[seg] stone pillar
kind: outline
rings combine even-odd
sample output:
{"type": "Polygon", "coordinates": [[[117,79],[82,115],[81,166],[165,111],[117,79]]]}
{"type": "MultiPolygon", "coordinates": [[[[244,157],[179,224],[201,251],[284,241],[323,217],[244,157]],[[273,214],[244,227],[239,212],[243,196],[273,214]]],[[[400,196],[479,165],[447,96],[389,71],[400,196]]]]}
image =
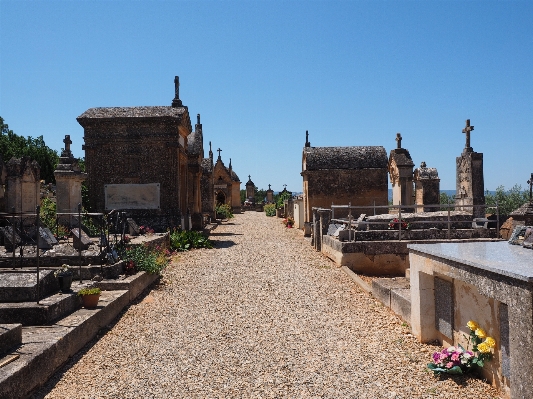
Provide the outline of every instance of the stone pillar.
{"type": "Polygon", "coordinates": [[[318,210],[319,220],[319,228],[317,240],[318,244],[318,251],[321,251],[322,247],[322,239],[323,235],[327,234],[331,218],[331,210],[329,209],[325,209],[321,208],[318,210]]]}
{"type": "Polygon", "coordinates": [[[59,222],[66,225],[71,226],[75,223],[73,219],[77,219],[78,208],[78,204],[82,203],[81,187],[83,181],[87,179],[87,174],[82,172],[79,167],[78,162],[72,155],[70,148],[70,136],[66,134],[64,142],[66,146],[62,152],[59,163],[54,173],[56,181],[56,200],[57,204],[56,211],[58,214],[65,213],[73,213],[76,215],[59,215],[59,222]]]}
{"type": "Polygon", "coordinates": [[[251,181],[251,177],[249,174],[249,179],[247,183],[245,184],[246,188],[246,199],[251,200],[255,205],[255,184],[251,181]]]}
{"type": "Polygon", "coordinates": [[[483,153],[469,152],[464,151],[460,156],[456,158],[456,191],[455,202],[456,210],[462,210],[472,214],[474,218],[485,218],[485,207],[483,165],[483,153]],[[471,206],[462,208],[461,205],[480,205],[473,209],[471,206]]]}
{"type": "Polygon", "coordinates": [[[456,158],[456,195],[455,200],[456,210],[461,210],[472,213],[473,218],[485,218],[485,212],[484,182],[483,167],[483,154],[474,152],[471,144],[470,136],[475,127],[470,125],[471,120],[467,119],[465,128],[461,131],[466,134],[466,143],[461,156],[456,158]],[[471,205],[469,207],[462,208],[461,205],[471,205]],[[471,204],[478,207],[472,209],[471,204]]]}
{"type": "Polygon", "coordinates": [[[435,212],[440,210],[439,208],[425,207],[423,205],[436,205],[440,204],[440,181],[437,170],[436,168],[427,168],[425,162],[422,162],[419,168],[415,169],[414,175],[415,193],[416,212],[435,212]]]}
{"type": "Polygon", "coordinates": [[[267,203],[273,203],[273,189],[272,191],[271,186],[269,183],[269,188],[266,192],[266,197],[267,203]]]}
{"type": "MultiPolygon", "coordinates": [[[[396,139],[398,147],[390,152],[388,165],[389,173],[393,191],[393,205],[414,205],[413,186],[413,170],[414,164],[408,150],[401,147],[401,142],[402,138],[400,133],[397,133],[396,139]]],[[[410,212],[414,210],[411,208],[403,209],[402,212],[410,212]]]]}
{"type": "Polygon", "coordinates": [[[19,159],[13,158],[7,163],[6,186],[6,210],[11,213],[13,209],[18,213],[35,213],[36,206],[40,204],[40,167],[36,161],[31,161],[29,157],[23,157],[19,159]]]}

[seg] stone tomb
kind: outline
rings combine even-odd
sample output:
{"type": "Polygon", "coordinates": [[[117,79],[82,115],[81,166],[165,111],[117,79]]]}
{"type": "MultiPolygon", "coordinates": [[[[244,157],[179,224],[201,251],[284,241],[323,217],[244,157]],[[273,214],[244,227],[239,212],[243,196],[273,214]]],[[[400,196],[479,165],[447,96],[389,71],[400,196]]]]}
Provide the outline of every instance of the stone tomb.
{"type": "Polygon", "coordinates": [[[533,398],[533,380],[530,373],[533,368],[533,293],[533,258],[529,249],[503,242],[469,242],[467,243],[409,244],[409,252],[411,295],[411,321],[413,334],[422,342],[441,341],[444,346],[461,344],[466,347],[466,336],[470,333],[465,324],[470,320],[477,321],[496,342],[493,361],[486,363],[482,375],[513,398],[533,398]]]}
{"type": "MultiPolygon", "coordinates": [[[[36,271],[25,271],[17,270],[15,271],[4,271],[0,272],[0,302],[28,302],[37,300],[37,276],[36,271]]],[[[59,286],[53,271],[49,270],[41,270],[39,276],[39,297],[42,298],[58,290],[59,286]]]]}

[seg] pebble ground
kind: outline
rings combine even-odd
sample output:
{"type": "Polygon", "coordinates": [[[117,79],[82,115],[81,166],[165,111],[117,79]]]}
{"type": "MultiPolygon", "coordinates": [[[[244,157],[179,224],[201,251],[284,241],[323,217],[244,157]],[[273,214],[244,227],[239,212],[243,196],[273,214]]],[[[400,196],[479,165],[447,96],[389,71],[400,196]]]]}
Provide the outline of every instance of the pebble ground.
{"type": "Polygon", "coordinates": [[[376,398],[443,398],[480,399],[501,397],[489,384],[473,377],[449,378],[435,376],[425,368],[433,351],[440,348],[418,343],[410,333],[409,327],[376,300],[358,288],[344,272],[312,248],[299,231],[285,228],[277,218],[267,218],[264,213],[246,212],[218,226],[211,235],[216,248],[196,250],[179,254],[165,271],[161,282],[139,301],[133,304],[106,330],[51,378],[33,398],[376,398]]]}

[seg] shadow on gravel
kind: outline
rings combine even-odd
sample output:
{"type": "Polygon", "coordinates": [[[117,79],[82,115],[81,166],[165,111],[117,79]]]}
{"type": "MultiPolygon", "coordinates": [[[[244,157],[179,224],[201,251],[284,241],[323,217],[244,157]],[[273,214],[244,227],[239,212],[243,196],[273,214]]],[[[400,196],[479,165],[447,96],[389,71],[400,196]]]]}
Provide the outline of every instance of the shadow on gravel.
{"type": "Polygon", "coordinates": [[[229,240],[223,240],[221,241],[213,241],[213,246],[216,248],[228,248],[233,246],[237,244],[233,241],[229,240]]]}
{"type": "Polygon", "coordinates": [[[242,235],[244,234],[238,233],[211,233],[210,236],[229,236],[242,235]]]}
{"type": "Polygon", "coordinates": [[[135,305],[143,301],[145,297],[149,295],[152,290],[158,289],[165,283],[162,283],[160,278],[158,281],[148,287],[136,298],[120,312],[112,322],[99,330],[96,336],[74,355],[51,376],[46,383],[30,394],[27,399],[44,399],[55,387],[59,381],[63,378],[64,374],[74,366],[99,340],[103,336],[113,328],[120,320],[129,308],[133,305],[135,305]]]}

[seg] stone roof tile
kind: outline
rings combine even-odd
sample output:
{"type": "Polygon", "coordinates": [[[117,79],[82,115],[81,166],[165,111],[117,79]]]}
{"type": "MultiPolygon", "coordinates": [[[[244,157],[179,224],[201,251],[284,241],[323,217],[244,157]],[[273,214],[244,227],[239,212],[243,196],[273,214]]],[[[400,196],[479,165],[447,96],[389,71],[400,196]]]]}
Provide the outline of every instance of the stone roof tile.
{"type": "Polygon", "coordinates": [[[78,117],[77,119],[96,119],[100,118],[104,119],[109,118],[136,118],[159,117],[171,117],[180,118],[186,111],[186,107],[155,106],[141,106],[137,107],[104,107],[90,108],[78,117]]]}

